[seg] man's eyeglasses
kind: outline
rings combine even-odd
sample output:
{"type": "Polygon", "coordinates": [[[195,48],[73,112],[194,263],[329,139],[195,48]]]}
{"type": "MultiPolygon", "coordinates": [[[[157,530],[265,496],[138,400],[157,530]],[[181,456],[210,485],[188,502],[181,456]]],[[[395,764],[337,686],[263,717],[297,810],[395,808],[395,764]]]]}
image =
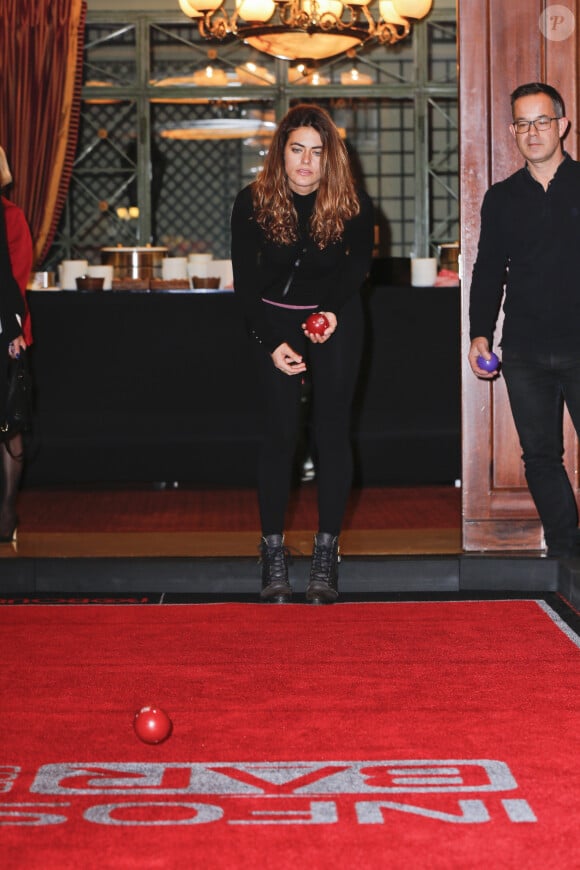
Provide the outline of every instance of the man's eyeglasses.
{"type": "Polygon", "coordinates": [[[545,131],[549,129],[553,120],[559,120],[559,118],[545,116],[541,116],[531,121],[525,120],[517,120],[512,123],[515,130],[516,134],[524,134],[528,132],[531,126],[533,126],[537,132],[545,131]]]}

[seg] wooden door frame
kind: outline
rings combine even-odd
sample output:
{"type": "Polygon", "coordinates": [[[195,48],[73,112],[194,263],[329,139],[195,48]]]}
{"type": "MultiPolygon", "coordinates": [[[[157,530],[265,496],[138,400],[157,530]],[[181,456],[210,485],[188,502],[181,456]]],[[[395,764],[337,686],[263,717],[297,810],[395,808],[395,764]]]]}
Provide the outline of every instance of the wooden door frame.
{"type": "MultiPolygon", "coordinates": [[[[536,550],[543,546],[542,528],[525,482],[519,446],[502,377],[495,382],[477,381],[466,362],[469,345],[469,287],[478,244],[481,202],[489,186],[513,173],[523,163],[507,129],[511,120],[509,95],[516,86],[529,81],[547,81],[562,93],[572,125],[566,140],[566,150],[576,158],[578,141],[578,36],[576,32],[565,40],[543,36],[539,23],[546,4],[541,0],[478,0],[458,0],[461,244],[462,266],[462,494],[462,538],[464,551],[536,550]]],[[[578,497],[578,442],[567,413],[565,423],[565,464],[578,497]]],[[[578,22],[579,0],[568,0],[567,5],[578,22]]]]}

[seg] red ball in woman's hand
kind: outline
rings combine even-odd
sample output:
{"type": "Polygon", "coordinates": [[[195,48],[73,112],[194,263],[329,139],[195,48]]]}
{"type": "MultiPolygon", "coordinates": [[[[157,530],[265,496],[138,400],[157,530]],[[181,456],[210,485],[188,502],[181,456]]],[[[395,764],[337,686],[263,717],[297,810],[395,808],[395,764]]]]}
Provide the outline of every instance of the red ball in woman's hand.
{"type": "Polygon", "coordinates": [[[325,315],[321,313],[312,313],[307,319],[305,323],[307,332],[319,335],[323,335],[326,330],[330,325],[329,321],[325,315]]]}

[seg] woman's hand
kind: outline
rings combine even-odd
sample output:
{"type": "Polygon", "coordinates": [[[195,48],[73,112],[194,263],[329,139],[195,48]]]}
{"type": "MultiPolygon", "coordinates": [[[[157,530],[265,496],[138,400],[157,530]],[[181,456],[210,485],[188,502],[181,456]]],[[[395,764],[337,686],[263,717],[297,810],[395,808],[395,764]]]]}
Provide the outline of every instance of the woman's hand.
{"type": "Polygon", "coordinates": [[[22,334],[16,338],[9,344],[8,351],[10,357],[14,359],[19,358],[21,351],[25,351],[27,346],[22,334]]]}
{"type": "Polygon", "coordinates": [[[306,336],[314,343],[324,343],[330,338],[337,328],[337,316],[332,312],[328,312],[324,311],[319,313],[325,316],[329,323],[329,325],[324,332],[325,333],[320,334],[308,332],[306,327],[306,323],[302,323],[302,327],[306,336]]]}
{"type": "Polygon", "coordinates": [[[291,375],[299,374],[306,371],[306,365],[303,361],[303,357],[298,354],[286,343],[282,343],[272,352],[271,357],[276,368],[282,372],[291,375]]]}

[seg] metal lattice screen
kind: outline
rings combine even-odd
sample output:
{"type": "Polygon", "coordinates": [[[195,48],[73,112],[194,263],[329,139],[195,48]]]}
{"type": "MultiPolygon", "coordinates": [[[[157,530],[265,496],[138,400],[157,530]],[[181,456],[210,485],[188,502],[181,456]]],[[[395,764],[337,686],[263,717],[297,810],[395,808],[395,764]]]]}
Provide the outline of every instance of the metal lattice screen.
{"type": "MultiPolygon", "coordinates": [[[[152,168],[154,235],[157,242],[168,247],[172,254],[178,256],[197,251],[211,251],[216,259],[229,259],[229,224],[233,198],[243,183],[243,168],[245,163],[247,175],[251,177],[254,151],[250,138],[167,138],[164,133],[182,130],[184,124],[203,135],[207,133],[203,127],[223,118],[222,110],[204,106],[180,106],[163,104],[154,106],[152,114],[153,143],[152,168]]],[[[262,114],[262,108],[257,105],[252,110],[245,103],[243,110],[238,107],[226,113],[226,120],[243,120],[242,113],[262,114]]]]}
{"type": "Polygon", "coordinates": [[[116,215],[115,206],[129,197],[128,190],[134,188],[137,170],[134,159],[126,149],[134,133],[136,116],[135,105],[129,102],[112,105],[85,106],[81,123],[79,145],[64,215],[49,256],[53,262],[72,256],[98,262],[98,252],[101,246],[120,243],[131,245],[135,244],[135,230],[116,215]]]}
{"type": "Polygon", "coordinates": [[[98,263],[102,246],[162,244],[174,255],[210,250],[220,260],[229,256],[229,217],[235,193],[258,172],[268,145],[267,131],[250,128],[272,124],[294,100],[314,100],[326,107],[344,132],[355,170],[375,202],[380,235],[379,253],[384,256],[408,256],[458,239],[458,171],[455,21],[430,20],[414,29],[413,38],[392,49],[364,50],[354,60],[360,83],[352,84],[353,59],[344,57],[318,65],[315,79],[265,55],[257,56],[237,41],[209,47],[188,23],[151,21],[149,17],[118,14],[119,21],[89,20],[87,27],[84,101],[80,139],[67,206],[48,259],[47,268],[66,257],[82,257],[98,263]],[[210,62],[220,75],[221,84],[193,81],[210,62]],[[245,64],[251,57],[261,66],[249,75],[245,64]]]}

